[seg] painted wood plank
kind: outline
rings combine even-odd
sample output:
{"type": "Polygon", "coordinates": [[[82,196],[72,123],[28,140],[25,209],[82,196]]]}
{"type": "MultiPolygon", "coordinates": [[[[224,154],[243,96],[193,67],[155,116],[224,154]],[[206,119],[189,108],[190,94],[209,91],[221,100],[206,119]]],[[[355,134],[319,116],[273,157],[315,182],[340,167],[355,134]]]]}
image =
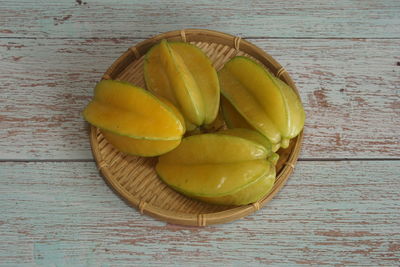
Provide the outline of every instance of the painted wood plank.
{"type": "Polygon", "coordinates": [[[294,174],[277,197],[257,213],[232,223],[201,228],[170,225],[139,214],[135,209],[129,207],[108,188],[98,174],[94,163],[84,162],[0,163],[0,263],[12,266],[19,264],[46,266],[77,266],[86,265],[119,266],[126,264],[153,266],[191,263],[197,265],[217,266],[222,264],[250,266],[259,265],[295,265],[396,266],[400,259],[400,191],[400,161],[340,161],[334,162],[317,161],[313,162],[299,162],[294,174]]]}
{"type": "MultiPolygon", "coordinates": [[[[311,40],[295,39],[265,40],[249,39],[254,43],[270,53],[288,70],[299,87],[307,115],[304,146],[301,158],[400,158],[400,73],[398,49],[400,40],[367,40],[363,39],[341,40],[311,40]]],[[[17,159],[21,160],[40,159],[92,159],[88,138],[88,126],[81,117],[80,113],[92,96],[92,89],[109,65],[123,52],[138,41],[127,39],[90,39],[84,40],[62,39],[33,40],[19,39],[0,39],[0,159],[17,159]]]]}
{"type": "Polygon", "coordinates": [[[307,1],[293,1],[289,3],[284,1],[243,1],[237,0],[215,1],[206,0],[194,1],[173,0],[168,2],[162,1],[136,1],[78,0],[47,1],[27,0],[19,1],[4,0],[0,2],[0,37],[29,37],[40,38],[47,37],[90,38],[94,37],[105,38],[137,37],[146,38],[161,32],[186,28],[207,28],[227,32],[244,37],[294,37],[385,38],[400,38],[400,3],[396,0],[375,1],[371,0],[307,1]]]}

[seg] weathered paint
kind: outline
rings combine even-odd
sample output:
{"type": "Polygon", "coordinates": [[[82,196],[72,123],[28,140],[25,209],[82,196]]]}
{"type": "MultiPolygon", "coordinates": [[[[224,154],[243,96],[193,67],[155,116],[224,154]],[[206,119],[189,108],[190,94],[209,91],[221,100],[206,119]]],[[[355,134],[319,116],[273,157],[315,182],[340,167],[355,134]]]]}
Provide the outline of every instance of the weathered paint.
{"type": "Polygon", "coordinates": [[[396,38],[400,37],[399,1],[395,0],[376,1],[372,0],[304,1],[248,1],[236,0],[214,1],[207,0],[195,1],[172,0],[167,2],[161,1],[121,0],[117,2],[105,0],[82,0],[81,4],[73,0],[48,1],[26,0],[22,1],[2,0],[0,12],[0,37],[24,37],[45,38],[49,37],[90,38],[108,38],[133,37],[146,38],[162,32],[184,28],[205,28],[228,32],[245,37],[266,37],[291,38],[295,37],[330,38],[396,38]]]}
{"type": "Polygon", "coordinates": [[[18,263],[38,266],[91,265],[98,266],[102,264],[116,266],[123,264],[151,265],[172,264],[245,266],[264,265],[332,265],[361,266],[374,265],[395,266],[400,259],[400,195],[399,188],[400,161],[307,161],[298,163],[294,174],[280,193],[266,206],[255,214],[231,223],[200,228],[169,225],[144,215],[128,206],[107,187],[96,170],[94,163],[82,162],[0,163],[0,195],[1,207],[0,230],[0,263],[13,265],[18,263]]]}
{"type": "Polygon", "coordinates": [[[123,265],[154,266],[166,265],[237,266],[271,265],[396,266],[400,260],[400,197],[399,193],[400,155],[400,58],[398,53],[400,44],[400,4],[397,0],[375,1],[344,0],[336,1],[198,1],[123,1],[113,2],[104,0],[18,1],[0,1],[0,266],[119,266],[123,265]],[[299,87],[307,114],[303,152],[294,174],[278,196],[257,213],[232,223],[201,228],[170,225],[140,214],[121,200],[105,185],[92,161],[86,125],[79,114],[92,95],[92,89],[108,66],[131,45],[159,33],[182,28],[208,28],[246,37],[276,58],[289,72],[299,87]]]}
{"type": "MultiPolygon", "coordinates": [[[[289,71],[299,88],[307,115],[304,144],[301,158],[400,158],[400,69],[396,64],[400,59],[397,53],[400,40],[335,40],[315,39],[311,40],[299,39],[260,40],[249,39],[273,56],[289,71]]],[[[89,126],[82,119],[81,112],[93,94],[93,87],[110,64],[124,51],[139,40],[123,39],[90,39],[86,40],[56,39],[37,40],[17,39],[0,39],[0,92],[1,115],[0,134],[0,159],[92,159],[87,131],[89,126]]]]}

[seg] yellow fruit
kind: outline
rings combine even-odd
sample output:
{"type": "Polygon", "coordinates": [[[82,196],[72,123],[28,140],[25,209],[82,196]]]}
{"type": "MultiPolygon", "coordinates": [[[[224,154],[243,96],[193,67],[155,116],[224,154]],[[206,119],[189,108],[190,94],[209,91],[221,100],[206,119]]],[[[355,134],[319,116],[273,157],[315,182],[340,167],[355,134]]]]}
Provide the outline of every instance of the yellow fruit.
{"type": "Polygon", "coordinates": [[[154,96],[149,92],[125,82],[109,80],[103,80],[96,85],[95,89],[94,98],[88,105],[83,112],[84,118],[92,124],[100,128],[106,139],[120,150],[126,153],[145,156],[155,156],[169,151],[179,145],[180,141],[185,130],[179,117],[179,113],[172,106],[161,101],[154,96]]]}
{"type": "Polygon", "coordinates": [[[212,123],[204,125],[203,128],[207,132],[215,132],[219,130],[224,128],[225,124],[225,123],[221,109],[218,113],[216,118],[212,123]]]}
{"type": "Polygon", "coordinates": [[[271,191],[275,182],[276,173],[273,166],[270,167],[270,172],[264,176],[262,176],[252,183],[240,190],[235,193],[228,195],[217,197],[195,197],[198,199],[207,202],[215,204],[224,205],[243,205],[255,202],[259,200],[264,196],[271,191]]]}
{"type": "Polygon", "coordinates": [[[238,113],[238,112],[235,108],[225,97],[221,96],[221,107],[224,118],[226,123],[229,128],[241,128],[254,129],[246,120],[243,116],[238,113]]]}
{"type": "Polygon", "coordinates": [[[181,143],[176,149],[165,154],[159,157],[159,161],[156,166],[156,170],[162,180],[176,190],[188,196],[196,198],[213,203],[229,205],[237,205],[250,203],[256,201],[266,193],[269,189],[271,176],[275,177],[274,172],[274,167],[266,158],[272,153],[269,149],[259,143],[237,136],[218,133],[216,134],[203,134],[191,136],[183,139],[181,143]],[[262,177],[268,177],[264,181],[262,177]],[[256,184],[259,186],[250,187],[256,184]]]}
{"type": "Polygon", "coordinates": [[[183,132],[187,131],[186,130],[186,127],[184,118],[180,112],[170,101],[165,98],[161,96],[157,96],[157,98],[167,106],[174,114],[179,120],[181,123],[184,129],[183,132]]]}
{"type": "Polygon", "coordinates": [[[274,165],[276,165],[279,159],[279,154],[277,153],[270,153],[272,154],[268,157],[268,161],[269,161],[274,165]]]}
{"type": "Polygon", "coordinates": [[[177,190],[182,192],[187,195],[192,196],[223,196],[234,193],[268,173],[269,169],[268,164],[265,160],[251,160],[253,161],[248,161],[228,163],[221,163],[217,164],[213,163],[201,164],[193,164],[187,165],[183,164],[161,163],[157,165],[156,169],[162,180],[177,190]]]}
{"type": "MultiPolygon", "coordinates": [[[[300,133],[304,126],[305,120],[305,113],[301,102],[299,98],[291,87],[284,82],[278,78],[270,74],[271,76],[279,87],[285,99],[286,105],[288,112],[289,116],[288,129],[284,139],[288,139],[292,138],[296,136],[300,133]]],[[[281,142],[284,143],[284,140],[281,142]]]]}
{"type": "Polygon", "coordinates": [[[216,133],[221,134],[235,136],[247,139],[256,143],[258,143],[262,145],[269,151],[271,151],[272,146],[270,141],[264,136],[257,132],[253,130],[242,128],[233,128],[231,129],[223,130],[216,133]]]}
{"type": "MultiPolygon", "coordinates": [[[[232,105],[226,98],[222,96],[221,99],[221,106],[223,115],[228,128],[233,129],[247,129],[255,131],[258,131],[248,123],[243,117],[232,105]]],[[[273,144],[270,141],[272,148],[272,152],[276,152],[280,147],[282,140],[281,141],[281,142],[273,144]]],[[[274,161],[276,161],[278,156],[277,153],[274,157],[274,161]]]]}
{"type": "Polygon", "coordinates": [[[172,140],[154,140],[138,139],[125,136],[118,135],[105,130],[101,130],[102,134],[107,140],[110,143],[120,151],[132,155],[148,157],[157,156],[165,153],[173,149],[179,145],[182,139],[172,140]]]}
{"type": "Polygon", "coordinates": [[[188,130],[192,130],[197,126],[212,123],[215,119],[218,113],[220,89],[219,88],[218,77],[215,70],[207,56],[197,47],[187,43],[177,42],[168,42],[164,40],[159,44],[155,45],[146,55],[145,60],[144,70],[146,85],[148,89],[157,95],[163,96],[172,102],[181,112],[185,118],[188,130]]]}
{"type": "Polygon", "coordinates": [[[254,160],[259,159],[265,159],[271,153],[264,146],[249,140],[234,136],[219,134],[198,134],[183,139],[181,144],[174,150],[164,155],[159,158],[159,163],[190,164],[209,164],[230,163],[254,160]]]}
{"type": "Polygon", "coordinates": [[[264,146],[268,151],[271,151],[269,155],[268,154],[268,159],[269,159],[275,164],[279,158],[278,154],[274,153],[277,149],[275,145],[272,145],[270,141],[264,136],[257,132],[258,131],[242,128],[230,128],[232,129],[223,130],[216,133],[235,136],[241,137],[260,144],[264,146]]]}
{"type": "Polygon", "coordinates": [[[219,73],[219,77],[222,93],[244,119],[254,128],[269,139],[274,144],[281,143],[282,148],[288,145],[288,140],[298,135],[304,125],[305,115],[300,100],[293,90],[282,82],[278,82],[276,78],[267,70],[257,63],[250,59],[245,57],[235,57],[227,63],[219,73]]]}

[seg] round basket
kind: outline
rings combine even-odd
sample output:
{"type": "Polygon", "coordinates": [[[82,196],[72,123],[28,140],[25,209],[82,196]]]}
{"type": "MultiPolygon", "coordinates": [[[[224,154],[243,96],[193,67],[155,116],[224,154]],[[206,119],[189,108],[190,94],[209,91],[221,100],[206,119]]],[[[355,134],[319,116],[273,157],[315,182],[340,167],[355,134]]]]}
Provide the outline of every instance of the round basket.
{"type": "MultiPolygon", "coordinates": [[[[282,187],[294,169],[301,147],[303,133],[291,140],[289,148],[278,150],[280,158],[276,166],[277,178],[274,186],[271,192],[255,203],[238,207],[213,205],[205,203],[186,197],[170,188],[159,179],[155,171],[156,158],[148,158],[131,156],[120,152],[107,142],[98,129],[92,126],[90,136],[92,150],[98,167],[110,187],[128,203],[137,208],[140,212],[170,223],[185,225],[203,226],[229,222],[241,218],[258,210],[268,202],[282,187]]],[[[293,88],[298,93],[294,83],[282,66],[269,55],[259,48],[249,42],[237,37],[227,34],[209,30],[190,29],[167,32],[146,40],[130,48],[111,65],[102,78],[128,81],[145,89],[143,73],[144,56],[151,47],[162,40],[190,42],[203,50],[212,61],[217,71],[231,58],[237,55],[242,55],[250,57],[258,61],[293,88]]]]}

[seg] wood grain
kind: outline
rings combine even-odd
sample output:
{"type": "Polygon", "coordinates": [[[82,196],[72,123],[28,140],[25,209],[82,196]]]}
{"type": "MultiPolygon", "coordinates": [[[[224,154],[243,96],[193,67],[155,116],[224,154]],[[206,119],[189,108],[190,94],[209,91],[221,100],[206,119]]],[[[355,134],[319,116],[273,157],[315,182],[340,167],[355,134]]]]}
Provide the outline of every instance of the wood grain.
{"type": "Polygon", "coordinates": [[[169,225],[141,215],[134,209],[126,205],[105,185],[92,162],[0,163],[0,196],[2,214],[0,220],[0,263],[7,265],[25,264],[30,266],[91,265],[119,266],[125,264],[153,266],[191,263],[195,265],[241,265],[245,266],[264,265],[295,265],[396,266],[400,259],[400,197],[399,188],[400,161],[343,161],[333,162],[315,161],[311,162],[299,162],[294,174],[277,197],[264,208],[255,214],[233,223],[202,228],[169,225]]]}
{"type": "Polygon", "coordinates": [[[289,3],[284,1],[242,1],[238,0],[216,1],[205,0],[193,2],[180,0],[164,1],[136,1],[122,0],[117,2],[104,0],[77,0],[47,1],[25,0],[21,1],[1,0],[0,5],[0,37],[20,37],[41,38],[45,37],[60,38],[112,38],[131,37],[148,38],[162,32],[185,28],[205,28],[227,32],[244,37],[310,37],[319,38],[323,37],[354,38],[398,38],[400,34],[400,2],[396,0],[375,1],[371,0],[309,1],[293,1],[289,3]]]}
{"type": "MultiPolygon", "coordinates": [[[[254,43],[272,55],[287,69],[299,88],[307,115],[304,145],[301,159],[320,158],[400,158],[400,68],[397,64],[400,58],[397,52],[400,45],[400,40],[386,40],[353,39],[349,40],[303,39],[249,39],[254,43]]],[[[85,40],[63,39],[28,40],[24,39],[0,39],[0,160],[41,160],[52,159],[85,160],[92,159],[88,138],[88,126],[81,117],[80,113],[91,97],[92,89],[109,65],[130,46],[139,41],[135,39],[89,39],[85,40]]]]}
{"type": "Polygon", "coordinates": [[[281,1],[199,0],[144,1],[70,0],[48,1],[24,0],[18,1],[0,0],[0,266],[119,266],[123,265],[154,266],[166,265],[231,266],[310,266],[397,266],[400,261],[400,136],[400,2],[396,0],[281,1]],[[86,123],[82,119],[80,113],[91,97],[92,89],[108,66],[131,45],[159,33],[183,28],[208,28],[244,37],[267,51],[285,67],[298,85],[307,114],[303,152],[294,174],[280,193],[264,208],[255,214],[233,223],[200,228],[166,224],[140,214],[117,197],[105,184],[96,169],[90,150],[86,123]]]}

